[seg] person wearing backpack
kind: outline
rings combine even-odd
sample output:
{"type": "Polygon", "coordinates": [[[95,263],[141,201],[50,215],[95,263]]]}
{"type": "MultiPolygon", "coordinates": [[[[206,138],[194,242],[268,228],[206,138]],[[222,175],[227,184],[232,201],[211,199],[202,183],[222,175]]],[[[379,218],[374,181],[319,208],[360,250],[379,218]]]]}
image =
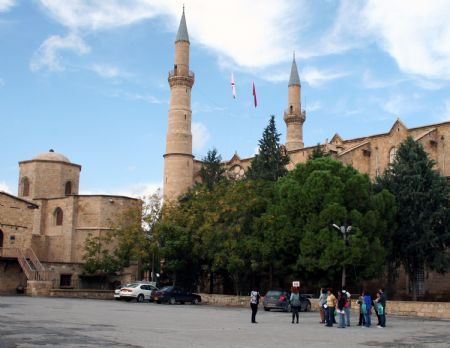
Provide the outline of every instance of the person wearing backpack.
{"type": "Polygon", "coordinates": [[[294,319],[296,319],[296,322],[298,325],[299,321],[299,312],[301,303],[300,301],[299,288],[297,287],[292,287],[291,292],[290,301],[292,313],[292,324],[294,323],[294,319]]]}

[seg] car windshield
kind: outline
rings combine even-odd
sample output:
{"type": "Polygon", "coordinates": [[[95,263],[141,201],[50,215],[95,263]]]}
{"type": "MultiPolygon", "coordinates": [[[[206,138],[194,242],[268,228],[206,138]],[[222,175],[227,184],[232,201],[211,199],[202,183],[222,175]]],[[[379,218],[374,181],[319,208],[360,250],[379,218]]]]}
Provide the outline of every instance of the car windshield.
{"type": "Polygon", "coordinates": [[[167,286],[165,287],[164,287],[160,290],[164,292],[168,292],[172,291],[173,287],[174,286],[167,286]]]}
{"type": "Polygon", "coordinates": [[[126,285],[126,287],[131,288],[135,288],[140,285],[142,284],[136,283],[132,283],[134,284],[130,284],[126,285]]]}
{"type": "Polygon", "coordinates": [[[278,296],[282,295],[283,292],[278,290],[270,290],[272,291],[268,291],[266,295],[267,296],[278,296]]]}

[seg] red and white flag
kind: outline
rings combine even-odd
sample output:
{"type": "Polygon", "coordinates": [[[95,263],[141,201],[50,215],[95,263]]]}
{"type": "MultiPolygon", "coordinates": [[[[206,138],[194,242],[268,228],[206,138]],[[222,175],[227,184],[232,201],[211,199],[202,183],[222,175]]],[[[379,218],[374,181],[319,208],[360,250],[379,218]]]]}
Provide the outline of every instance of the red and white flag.
{"type": "Polygon", "coordinates": [[[234,77],[233,73],[231,73],[231,85],[232,95],[235,100],[236,97],[236,91],[234,77]]]}
{"type": "Polygon", "coordinates": [[[254,82],[253,83],[253,92],[254,102],[254,106],[257,107],[257,101],[256,90],[254,82]]]}

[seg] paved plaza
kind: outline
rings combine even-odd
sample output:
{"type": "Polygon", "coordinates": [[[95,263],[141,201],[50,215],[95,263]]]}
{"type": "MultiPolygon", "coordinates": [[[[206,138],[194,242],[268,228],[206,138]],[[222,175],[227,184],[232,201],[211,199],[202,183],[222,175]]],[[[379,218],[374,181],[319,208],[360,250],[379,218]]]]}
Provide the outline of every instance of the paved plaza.
{"type": "Polygon", "coordinates": [[[226,308],[203,305],[163,305],[144,303],[131,303],[112,301],[52,298],[11,297],[0,297],[0,348],[57,347],[126,347],[130,348],[145,347],[206,347],[210,348],[251,347],[354,347],[364,346],[373,347],[450,347],[450,321],[397,317],[388,317],[388,327],[384,329],[373,327],[369,329],[354,326],[345,329],[327,328],[318,323],[318,313],[300,313],[300,324],[291,324],[289,313],[259,311],[257,317],[258,324],[250,324],[250,310],[246,308],[226,308]]]}

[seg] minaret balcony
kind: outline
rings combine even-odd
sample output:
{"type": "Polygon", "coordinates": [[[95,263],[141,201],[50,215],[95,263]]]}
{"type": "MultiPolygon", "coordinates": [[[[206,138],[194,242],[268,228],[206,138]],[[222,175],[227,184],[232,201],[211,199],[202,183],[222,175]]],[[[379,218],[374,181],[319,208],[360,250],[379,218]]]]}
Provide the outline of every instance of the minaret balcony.
{"type": "Polygon", "coordinates": [[[168,80],[170,87],[174,86],[175,85],[181,85],[191,87],[193,86],[195,79],[195,73],[189,70],[188,75],[182,75],[176,70],[170,70],[168,76],[168,80]]]}
{"type": "Polygon", "coordinates": [[[284,112],[284,116],[283,118],[286,123],[299,123],[303,124],[306,118],[306,112],[303,110],[301,114],[297,113],[292,113],[289,109],[284,112]]]}

